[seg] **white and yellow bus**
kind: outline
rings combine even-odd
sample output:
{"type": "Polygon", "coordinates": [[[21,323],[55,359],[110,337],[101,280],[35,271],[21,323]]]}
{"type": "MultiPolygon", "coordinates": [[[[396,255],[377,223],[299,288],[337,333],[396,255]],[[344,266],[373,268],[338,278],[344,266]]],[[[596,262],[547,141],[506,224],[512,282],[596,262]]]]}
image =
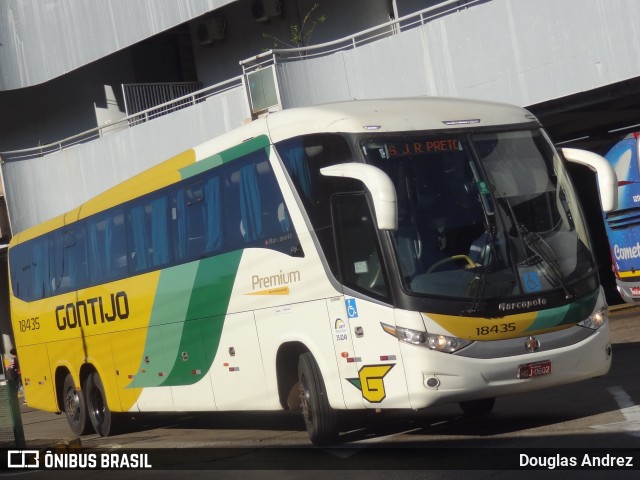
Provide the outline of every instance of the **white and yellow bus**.
{"type": "MultiPolygon", "coordinates": [[[[466,412],[489,412],[495,398],[605,375],[611,363],[608,315],[585,222],[560,153],[556,151],[535,117],[520,107],[455,99],[413,98],[348,102],[277,112],[184,152],[99,195],[74,210],[16,235],[9,248],[11,313],[27,401],[31,407],[65,414],[74,433],[113,434],[125,412],[301,410],[312,442],[323,445],[339,439],[338,411],[373,409],[419,409],[455,401],[466,412]]],[[[600,156],[568,149],[563,156],[597,169],[603,209],[615,206],[615,173],[600,156]]]]}

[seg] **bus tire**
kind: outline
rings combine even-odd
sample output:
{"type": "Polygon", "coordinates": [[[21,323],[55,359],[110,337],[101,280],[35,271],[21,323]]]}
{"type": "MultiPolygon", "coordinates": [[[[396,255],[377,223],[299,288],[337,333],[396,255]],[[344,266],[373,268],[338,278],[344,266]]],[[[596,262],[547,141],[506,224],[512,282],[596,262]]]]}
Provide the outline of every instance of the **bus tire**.
{"type": "Polygon", "coordinates": [[[72,376],[69,372],[64,380],[63,389],[63,399],[64,411],[69,425],[74,434],[81,436],[90,433],[92,425],[88,419],[88,414],[84,392],[77,389],[72,376]]]}
{"type": "Polygon", "coordinates": [[[486,399],[481,399],[462,402],[459,404],[465,414],[472,415],[480,415],[487,414],[491,412],[495,404],[495,398],[484,398],[486,399]]]}
{"type": "Polygon", "coordinates": [[[111,412],[107,404],[104,387],[98,372],[92,372],[88,377],[85,384],[85,393],[87,405],[88,415],[92,425],[95,430],[100,436],[105,437],[115,434],[117,432],[118,420],[117,415],[111,412]]]}
{"type": "Polygon", "coordinates": [[[336,442],[338,436],[338,429],[336,416],[329,404],[321,373],[315,359],[309,351],[300,355],[298,365],[298,374],[301,409],[308,434],[312,443],[317,446],[325,445],[336,442]]]}

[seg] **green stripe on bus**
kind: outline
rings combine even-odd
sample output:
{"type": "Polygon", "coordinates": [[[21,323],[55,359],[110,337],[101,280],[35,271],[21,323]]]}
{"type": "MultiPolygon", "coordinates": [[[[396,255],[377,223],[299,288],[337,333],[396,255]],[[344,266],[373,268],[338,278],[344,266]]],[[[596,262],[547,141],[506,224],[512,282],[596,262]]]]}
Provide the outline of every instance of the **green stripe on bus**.
{"type": "Polygon", "coordinates": [[[138,373],[127,388],[158,386],[165,380],[157,374],[171,371],[175,362],[175,358],[178,353],[179,341],[182,335],[183,323],[188,307],[191,293],[196,276],[199,261],[173,267],[161,272],[157,286],[146,339],[144,353],[138,369],[138,373]]]}
{"type": "Polygon", "coordinates": [[[195,383],[209,371],[217,352],[236,276],[242,255],[242,251],[234,251],[226,254],[205,259],[199,262],[198,268],[187,313],[187,317],[180,341],[179,350],[169,377],[163,382],[161,386],[176,385],[189,385],[195,383]],[[183,353],[187,354],[187,359],[184,358],[183,353]]]}
{"type": "Polygon", "coordinates": [[[243,251],[236,251],[167,269],[161,273],[154,301],[143,357],[140,362],[138,373],[127,388],[134,388],[192,384],[198,381],[210,368],[218,348],[223,325],[240,260],[243,251]]]}
{"type": "Polygon", "coordinates": [[[565,306],[540,311],[534,321],[526,331],[536,331],[549,329],[564,325],[568,325],[577,323],[583,320],[593,313],[598,297],[599,292],[595,291],[594,293],[570,304],[565,306]]]}
{"type": "Polygon", "coordinates": [[[266,135],[260,135],[241,144],[233,147],[220,153],[211,156],[198,161],[180,170],[181,179],[189,178],[208,170],[246,155],[262,148],[268,148],[270,144],[269,139],[266,135]]]}

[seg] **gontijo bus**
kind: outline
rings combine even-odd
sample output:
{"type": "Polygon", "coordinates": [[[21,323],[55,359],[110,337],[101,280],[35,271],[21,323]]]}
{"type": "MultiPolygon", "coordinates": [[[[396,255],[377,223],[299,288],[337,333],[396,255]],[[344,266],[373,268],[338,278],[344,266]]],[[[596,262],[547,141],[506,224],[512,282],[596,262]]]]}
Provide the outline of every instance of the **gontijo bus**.
{"type": "MultiPolygon", "coordinates": [[[[11,312],[28,404],[38,409],[65,412],[73,432],[112,435],[125,412],[301,409],[312,442],[320,444],[336,441],[339,431],[338,410],[415,409],[456,401],[467,412],[490,412],[496,397],[563,384],[605,374],[611,362],[608,316],[586,226],[563,161],[534,116],[519,107],[456,99],[414,98],[339,103],[277,112],[182,153],[93,198],[73,211],[15,235],[10,245],[11,312]]],[[[615,206],[615,173],[600,156],[566,149],[564,156],[597,169],[603,209],[615,206]]]]}

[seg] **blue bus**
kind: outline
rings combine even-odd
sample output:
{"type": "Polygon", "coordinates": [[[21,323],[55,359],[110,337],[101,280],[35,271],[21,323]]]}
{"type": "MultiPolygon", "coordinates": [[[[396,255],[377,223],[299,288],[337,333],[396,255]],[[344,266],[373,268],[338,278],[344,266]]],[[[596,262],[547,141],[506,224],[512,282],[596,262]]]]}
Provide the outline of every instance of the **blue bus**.
{"type": "Polygon", "coordinates": [[[638,140],[640,133],[636,132],[628,135],[613,146],[605,156],[606,160],[613,166],[617,175],[618,183],[618,205],[616,209],[603,213],[605,228],[609,241],[613,271],[615,276],[617,288],[623,300],[629,303],[640,304],[640,165],[639,144],[638,140]]]}

